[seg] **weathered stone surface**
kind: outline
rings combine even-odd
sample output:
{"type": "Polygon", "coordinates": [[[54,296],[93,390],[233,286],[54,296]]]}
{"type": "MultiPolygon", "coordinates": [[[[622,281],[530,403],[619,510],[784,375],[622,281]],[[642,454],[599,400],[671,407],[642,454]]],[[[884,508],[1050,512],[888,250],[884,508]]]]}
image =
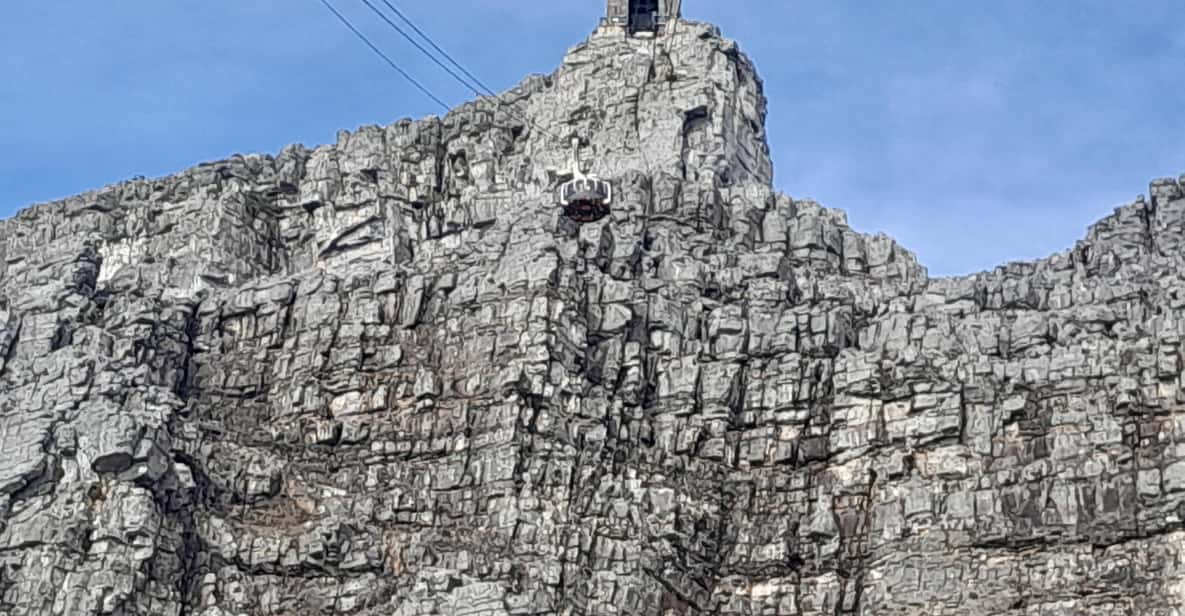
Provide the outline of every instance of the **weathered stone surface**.
{"type": "Polygon", "coordinates": [[[23,211],[0,227],[0,615],[481,614],[1045,615],[1185,613],[1185,411],[1182,392],[1184,191],[1180,180],[1157,180],[1145,198],[1120,208],[1066,253],[959,279],[934,279],[893,239],[854,232],[841,212],[772,192],[761,84],[747,58],[709,26],[682,21],[676,34],[656,40],[602,34],[571,50],[558,72],[436,118],[341,134],[336,144],[205,164],[172,177],[131,182],[23,211]],[[586,138],[585,165],[617,186],[619,201],[607,220],[580,228],[559,217],[552,200],[573,133],[586,138]]]}

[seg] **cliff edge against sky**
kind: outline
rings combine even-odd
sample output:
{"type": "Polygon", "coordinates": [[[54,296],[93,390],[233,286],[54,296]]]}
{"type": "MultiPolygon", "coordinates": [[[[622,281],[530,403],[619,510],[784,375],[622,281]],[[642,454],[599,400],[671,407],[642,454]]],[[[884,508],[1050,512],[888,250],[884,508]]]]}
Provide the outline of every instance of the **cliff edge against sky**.
{"type": "Polygon", "coordinates": [[[655,40],[600,33],[569,52],[558,72],[436,118],[340,133],[337,144],[209,163],[164,179],[134,181],[31,209],[0,223],[0,614],[217,616],[333,614],[960,615],[1185,615],[1185,418],[1183,394],[1185,179],[1154,181],[1148,197],[1118,209],[1066,253],[965,278],[934,279],[893,239],[854,232],[840,212],[773,192],[761,82],[744,54],[709,25],[681,21],[675,33],[655,40]],[[572,135],[584,137],[583,164],[617,187],[612,215],[581,227],[559,215],[553,189],[564,178],[572,135]]]}

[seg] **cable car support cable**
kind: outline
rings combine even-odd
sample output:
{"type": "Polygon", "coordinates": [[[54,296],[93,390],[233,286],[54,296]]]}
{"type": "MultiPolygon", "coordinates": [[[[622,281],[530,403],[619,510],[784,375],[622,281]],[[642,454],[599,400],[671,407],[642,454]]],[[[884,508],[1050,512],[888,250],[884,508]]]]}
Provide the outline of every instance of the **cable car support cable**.
{"type": "Polygon", "coordinates": [[[337,18],[375,53],[379,56],[392,68],[400,74],[424,94],[447,111],[451,108],[402,68],[376,46],[327,0],[320,0],[337,18]]]}
{"type": "MultiPolygon", "coordinates": [[[[390,27],[402,36],[422,53],[435,63],[439,67],[468,89],[478,96],[485,94],[476,86],[467,81],[446,65],[434,55],[426,49],[409,34],[389,18],[386,14],[381,11],[369,0],[360,0],[364,4],[390,27]]],[[[391,7],[390,3],[384,2],[384,3],[391,7]]]]}
{"type": "Polygon", "coordinates": [[[397,25],[369,0],[361,0],[370,10],[376,14],[390,27],[410,42],[420,51],[451,76],[479,97],[487,96],[493,99],[494,103],[499,106],[504,106],[508,113],[527,124],[534,127],[551,138],[559,140],[558,136],[504,102],[489,88],[438,46],[431,38],[413,23],[388,0],[382,0],[383,4],[389,7],[427,41],[429,45],[436,49],[462,72],[472,78],[473,83],[468,82],[421,45],[402,28],[397,25]]]}
{"type": "Polygon", "coordinates": [[[471,81],[481,87],[484,92],[490,96],[496,96],[492,89],[475,76],[449,54],[434,42],[432,38],[422,30],[409,18],[393,4],[388,0],[381,0],[387,7],[430,45],[435,50],[451,63],[455,67],[468,77],[471,81]]]}

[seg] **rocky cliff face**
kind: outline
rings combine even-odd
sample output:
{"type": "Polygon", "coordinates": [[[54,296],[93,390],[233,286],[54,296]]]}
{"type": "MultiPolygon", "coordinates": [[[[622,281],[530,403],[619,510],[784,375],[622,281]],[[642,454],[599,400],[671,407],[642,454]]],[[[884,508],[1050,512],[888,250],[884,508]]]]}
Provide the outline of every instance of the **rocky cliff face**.
{"type": "Polygon", "coordinates": [[[855,233],[841,213],[772,192],[761,85],[749,60],[709,26],[684,22],[674,36],[657,41],[599,34],[570,52],[558,72],[437,118],[341,134],[336,145],[224,160],[159,180],[137,181],[26,210],[0,228],[0,615],[607,614],[685,615],[1102,614],[1185,614],[1185,434],[1183,395],[1185,181],[1155,181],[1149,198],[1119,209],[1066,253],[961,279],[933,279],[892,239],[855,233]],[[581,228],[559,216],[553,200],[574,133],[586,137],[585,166],[616,183],[619,199],[610,218],[581,228]]]}

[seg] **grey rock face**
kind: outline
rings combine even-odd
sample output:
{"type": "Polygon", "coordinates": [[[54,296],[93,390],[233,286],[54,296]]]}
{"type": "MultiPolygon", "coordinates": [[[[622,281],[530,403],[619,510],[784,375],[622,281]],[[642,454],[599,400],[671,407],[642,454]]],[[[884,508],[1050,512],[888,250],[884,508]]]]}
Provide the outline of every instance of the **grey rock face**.
{"type": "Polygon", "coordinates": [[[911,254],[887,237],[857,234],[840,212],[772,192],[761,84],[747,58],[709,26],[683,22],[674,36],[656,41],[602,33],[570,51],[558,72],[436,118],[341,134],[335,145],[215,162],[163,179],[131,182],[23,211],[0,229],[0,615],[279,615],[742,614],[816,616],[840,614],[1177,615],[1185,613],[1185,415],[1183,392],[1185,195],[1181,181],[1157,180],[1145,198],[1117,210],[1066,253],[965,278],[930,279],[911,254]],[[553,199],[573,133],[584,137],[587,170],[614,181],[620,197],[609,219],[579,228],[558,215],[553,199]]]}

